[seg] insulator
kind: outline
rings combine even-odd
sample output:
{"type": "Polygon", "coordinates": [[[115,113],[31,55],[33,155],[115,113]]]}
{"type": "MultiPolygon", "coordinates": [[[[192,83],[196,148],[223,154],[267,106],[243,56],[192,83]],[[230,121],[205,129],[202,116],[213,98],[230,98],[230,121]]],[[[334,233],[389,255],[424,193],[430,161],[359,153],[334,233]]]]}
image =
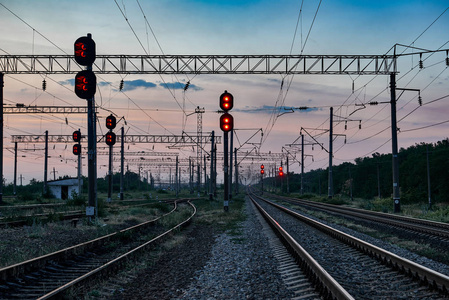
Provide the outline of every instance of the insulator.
{"type": "Polygon", "coordinates": [[[312,152],[314,150],[314,146],[312,144],[312,152]]]}
{"type": "Polygon", "coordinates": [[[346,138],[345,136],[344,144],[346,144],[347,141],[346,138]]]}
{"type": "Polygon", "coordinates": [[[185,92],[188,88],[190,84],[190,81],[188,81],[185,86],[184,89],[185,92]]]}
{"type": "Polygon", "coordinates": [[[376,101],[372,101],[374,102],[369,102],[369,105],[378,105],[378,102],[376,101]]]}
{"type": "Polygon", "coordinates": [[[42,90],[45,91],[46,89],[46,80],[44,79],[42,83],[42,90]]]}
{"type": "Polygon", "coordinates": [[[419,94],[418,99],[419,106],[422,106],[422,99],[420,95],[419,94]]]}
{"type": "Polygon", "coordinates": [[[122,90],[124,86],[124,81],[123,78],[120,82],[119,90],[122,91],[122,90]]]}
{"type": "Polygon", "coordinates": [[[309,108],[306,106],[303,106],[299,107],[299,110],[306,110],[309,108]]]}
{"type": "Polygon", "coordinates": [[[449,57],[446,57],[446,66],[449,66],[449,57]]]}
{"type": "Polygon", "coordinates": [[[347,121],[345,121],[345,130],[347,130],[347,121]]]}
{"type": "Polygon", "coordinates": [[[361,121],[359,121],[359,129],[361,129],[361,121]]]}
{"type": "Polygon", "coordinates": [[[419,68],[422,69],[423,69],[423,62],[421,59],[419,62],[419,68]]]}

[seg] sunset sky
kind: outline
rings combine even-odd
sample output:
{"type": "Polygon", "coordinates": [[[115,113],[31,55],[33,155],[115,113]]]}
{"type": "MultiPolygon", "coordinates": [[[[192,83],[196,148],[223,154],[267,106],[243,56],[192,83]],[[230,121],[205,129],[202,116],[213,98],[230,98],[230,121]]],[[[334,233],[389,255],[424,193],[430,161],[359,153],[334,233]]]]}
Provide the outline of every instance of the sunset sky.
{"type": "MultiPolygon", "coordinates": [[[[447,1],[388,0],[372,1],[339,0],[331,1],[280,1],[142,0],[80,1],[58,0],[0,0],[0,55],[27,55],[73,54],[73,43],[79,37],[91,32],[99,54],[196,54],[200,55],[269,54],[302,54],[306,55],[335,54],[393,54],[392,47],[398,43],[397,54],[418,52],[417,48],[426,50],[449,49],[449,9],[447,1]]],[[[97,76],[98,90],[95,97],[98,108],[98,134],[106,133],[105,118],[111,111],[126,119],[125,132],[129,134],[168,134],[196,133],[197,120],[194,111],[196,107],[204,107],[203,131],[221,133],[218,124],[218,97],[226,89],[235,96],[233,114],[237,131],[235,144],[242,152],[251,151],[256,144],[262,152],[281,152],[282,147],[297,140],[302,126],[327,148],[329,136],[321,133],[329,128],[329,107],[334,106],[334,121],[349,118],[357,121],[348,123],[345,131],[345,122],[334,122],[334,133],[347,135],[335,137],[333,163],[338,164],[373,154],[391,152],[390,105],[386,104],[362,107],[362,103],[390,101],[389,76],[323,75],[137,75],[115,74],[97,76]],[[261,127],[264,134],[257,133],[246,145],[241,145],[261,127]],[[289,109],[301,106],[314,107],[304,111],[289,109]],[[120,92],[117,87],[123,78],[125,88],[120,92]],[[189,80],[191,84],[185,93],[183,88],[189,80]]],[[[419,68],[419,54],[399,58],[397,84],[399,88],[420,89],[423,106],[419,106],[417,92],[406,91],[398,100],[399,147],[405,148],[416,143],[438,141],[449,137],[449,72],[446,63],[447,51],[422,55],[424,69],[419,68]]],[[[29,105],[81,106],[87,103],[73,93],[73,75],[23,75],[5,74],[4,106],[22,104],[29,105]],[[47,83],[46,91],[41,90],[44,78],[47,83]]],[[[12,115],[4,114],[4,173],[7,183],[12,182],[14,153],[10,135],[37,135],[45,133],[70,135],[76,128],[87,133],[87,115],[12,115]]],[[[20,144],[19,149],[37,149],[19,152],[18,174],[24,176],[24,184],[33,178],[43,181],[43,144],[20,144]]],[[[57,171],[56,176],[76,176],[75,156],[71,153],[72,144],[50,144],[49,171],[57,171]]],[[[319,147],[306,146],[305,152],[308,156],[305,165],[305,171],[327,167],[327,153],[319,147]]],[[[168,149],[166,144],[127,144],[127,151],[180,151],[181,158],[197,155],[191,147],[178,150],[168,149]]],[[[107,170],[107,156],[98,156],[98,176],[102,178],[107,170]]],[[[242,173],[247,177],[260,166],[242,165],[242,173]]],[[[300,171],[299,165],[291,160],[290,170],[296,173],[300,171]]],[[[137,172],[137,165],[129,164],[130,170],[137,172]]],[[[115,163],[114,170],[119,172],[119,163],[115,163]]],[[[87,176],[87,166],[82,173],[87,176]]]]}

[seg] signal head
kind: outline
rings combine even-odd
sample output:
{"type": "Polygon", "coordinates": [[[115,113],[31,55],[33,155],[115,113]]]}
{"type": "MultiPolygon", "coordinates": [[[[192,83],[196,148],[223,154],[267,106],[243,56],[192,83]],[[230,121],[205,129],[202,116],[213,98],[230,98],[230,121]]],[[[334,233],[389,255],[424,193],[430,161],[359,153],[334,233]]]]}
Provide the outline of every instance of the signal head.
{"type": "Polygon", "coordinates": [[[116,127],[116,119],[112,114],[106,118],[106,126],[107,128],[112,130],[113,129],[116,127]]]}
{"type": "Polygon", "coordinates": [[[95,95],[96,91],[96,77],[94,73],[90,70],[85,70],[78,72],[75,78],[75,92],[78,97],[82,99],[90,99],[95,95]]]}
{"type": "Polygon", "coordinates": [[[263,175],[264,174],[264,170],[263,169],[259,172],[263,175]]]}
{"type": "Polygon", "coordinates": [[[260,168],[263,170],[264,169],[264,165],[262,164],[260,168]]]}
{"type": "Polygon", "coordinates": [[[107,145],[112,146],[116,143],[116,137],[115,133],[111,132],[107,132],[105,137],[105,141],[107,145]]]}
{"type": "Polygon", "coordinates": [[[233,95],[225,91],[220,97],[219,105],[222,110],[226,112],[232,109],[233,107],[233,99],[234,101],[233,95]]]}
{"type": "Polygon", "coordinates": [[[84,66],[88,66],[92,65],[96,58],[96,54],[95,43],[92,38],[85,36],[84,36],[77,39],[74,44],[74,49],[75,61],[80,65],[84,66]]]}
{"type": "Polygon", "coordinates": [[[81,133],[78,129],[77,131],[74,131],[72,135],[73,140],[78,143],[79,141],[80,143],[81,137],[81,133]]]}
{"type": "Polygon", "coordinates": [[[233,124],[234,122],[233,117],[231,114],[225,113],[220,117],[220,127],[223,132],[228,132],[233,130],[233,124]]]}
{"type": "Polygon", "coordinates": [[[73,147],[73,154],[76,155],[80,155],[81,153],[81,144],[77,143],[79,144],[74,144],[73,147]]]}

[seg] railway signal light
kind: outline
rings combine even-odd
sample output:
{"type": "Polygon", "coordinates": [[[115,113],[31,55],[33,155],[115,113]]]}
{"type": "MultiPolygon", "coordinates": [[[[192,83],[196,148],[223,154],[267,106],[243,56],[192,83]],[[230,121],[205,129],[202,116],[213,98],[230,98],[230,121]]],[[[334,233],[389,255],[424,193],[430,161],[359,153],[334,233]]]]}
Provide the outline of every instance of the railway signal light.
{"type": "Polygon", "coordinates": [[[263,170],[264,169],[264,165],[262,164],[260,168],[263,170]]]}
{"type": "Polygon", "coordinates": [[[111,132],[107,132],[109,133],[106,133],[105,140],[107,145],[112,146],[116,143],[116,137],[115,133],[111,132]]]}
{"type": "Polygon", "coordinates": [[[81,138],[81,133],[78,129],[77,131],[74,131],[72,135],[73,140],[78,143],[80,142],[81,138]]]}
{"type": "Polygon", "coordinates": [[[78,72],[75,78],[75,92],[78,97],[82,99],[90,99],[95,95],[96,91],[96,77],[94,73],[90,70],[85,70],[78,72]]]}
{"type": "Polygon", "coordinates": [[[77,39],[74,44],[74,50],[75,60],[79,65],[86,66],[91,66],[95,60],[96,58],[96,54],[95,43],[88,33],[88,36],[84,36],[77,39]]]}
{"type": "Polygon", "coordinates": [[[283,168],[281,167],[279,167],[279,176],[283,177],[282,176],[284,175],[283,170],[283,168]]]}
{"type": "Polygon", "coordinates": [[[111,130],[115,128],[116,126],[116,116],[115,118],[112,114],[106,118],[106,127],[111,130]]]}
{"type": "Polygon", "coordinates": [[[79,144],[74,144],[73,147],[73,154],[76,155],[80,155],[81,153],[81,144],[77,143],[79,144]]]}
{"type": "Polygon", "coordinates": [[[263,175],[264,174],[264,170],[263,169],[259,172],[263,175]]]}
{"type": "Polygon", "coordinates": [[[220,127],[223,132],[228,132],[233,130],[233,122],[234,124],[233,116],[227,113],[224,113],[220,118],[220,127]]]}
{"type": "Polygon", "coordinates": [[[226,112],[232,109],[233,107],[233,95],[229,93],[225,90],[225,91],[220,97],[219,105],[222,110],[226,112]]]}

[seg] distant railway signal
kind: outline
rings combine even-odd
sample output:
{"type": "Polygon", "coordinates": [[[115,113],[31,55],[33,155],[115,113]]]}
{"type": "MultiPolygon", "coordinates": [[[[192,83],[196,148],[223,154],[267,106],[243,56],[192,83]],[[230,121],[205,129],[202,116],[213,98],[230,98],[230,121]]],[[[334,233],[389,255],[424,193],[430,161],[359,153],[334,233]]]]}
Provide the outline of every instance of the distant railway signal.
{"type": "Polygon", "coordinates": [[[112,114],[106,118],[106,127],[111,130],[115,128],[117,123],[116,118],[116,116],[115,118],[112,114]]]}
{"type": "Polygon", "coordinates": [[[73,154],[79,156],[81,153],[81,144],[74,144],[73,147],[73,154]]]}
{"type": "Polygon", "coordinates": [[[77,131],[74,131],[72,135],[73,140],[78,143],[80,142],[81,138],[81,133],[78,129],[77,131]]]}
{"type": "Polygon", "coordinates": [[[111,132],[107,132],[105,137],[105,141],[107,145],[112,146],[116,143],[116,137],[115,133],[111,132]]]}

